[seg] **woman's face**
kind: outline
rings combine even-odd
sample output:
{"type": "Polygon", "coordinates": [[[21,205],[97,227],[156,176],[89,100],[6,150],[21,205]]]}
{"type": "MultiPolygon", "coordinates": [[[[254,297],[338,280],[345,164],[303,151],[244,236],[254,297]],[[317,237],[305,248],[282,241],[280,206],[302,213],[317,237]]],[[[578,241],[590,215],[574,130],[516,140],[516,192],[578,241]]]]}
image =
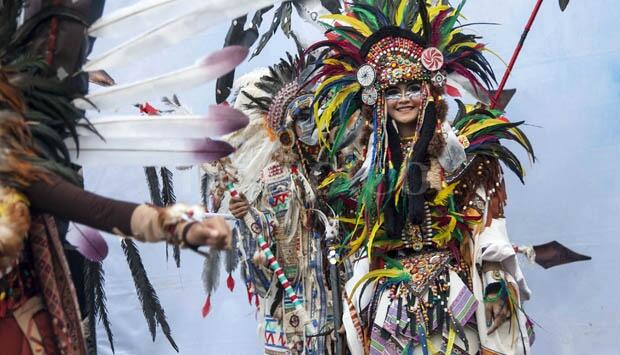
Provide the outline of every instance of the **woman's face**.
{"type": "Polygon", "coordinates": [[[413,82],[407,82],[388,87],[385,91],[385,99],[388,113],[391,118],[399,124],[410,124],[415,122],[418,116],[423,103],[423,97],[421,83],[413,82]]]}

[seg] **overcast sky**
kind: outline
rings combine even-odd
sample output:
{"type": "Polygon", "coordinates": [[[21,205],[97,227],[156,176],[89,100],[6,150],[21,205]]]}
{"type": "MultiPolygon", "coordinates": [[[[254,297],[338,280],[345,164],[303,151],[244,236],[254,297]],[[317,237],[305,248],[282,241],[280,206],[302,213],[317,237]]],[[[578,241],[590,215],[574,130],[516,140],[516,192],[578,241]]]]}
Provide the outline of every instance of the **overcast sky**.
{"type": "MultiPolygon", "coordinates": [[[[509,206],[507,210],[508,226],[511,238],[515,244],[536,244],[557,240],[578,251],[592,256],[595,260],[546,270],[521,260],[534,297],[525,306],[527,312],[540,326],[533,349],[535,354],[619,354],[615,338],[620,330],[620,307],[613,296],[619,289],[615,284],[620,272],[616,257],[620,238],[618,226],[620,187],[617,176],[620,148],[616,138],[620,130],[620,113],[617,102],[620,92],[620,44],[617,33],[617,19],[620,14],[620,2],[613,0],[586,1],[572,0],[566,12],[561,13],[555,0],[544,3],[508,85],[519,89],[508,109],[508,117],[514,121],[526,120],[531,126],[524,129],[533,143],[539,161],[529,167],[525,187],[508,172],[509,206]]],[[[202,260],[195,255],[183,253],[181,270],[165,260],[165,248],[160,245],[141,245],[145,265],[162,301],[182,354],[260,354],[256,339],[253,307],[248,306],[244,288],[237,275],[237,287],[232,294],[222,285],[213,297],[213,310],[207,319],[201,319],[200,310],[205,298],[200,279],[202,260]]],[[[120,247],[113,237],[108,237],[111,252],[105,262],[109,307],[116,341],[116,354],[173,354],[172,350],[160,333],[155,343],[151,342],[120,247]]],[[[477,26],[475,30],[484,36],[489,46],[507,62],[535,1],[499,0],[470,0],[463,11],[470,22],[498,22],[501,26],[477,26]]],[[[144,59],[127,69],[111,72],[117,81],[123,83],[185,66],[221,46],[227,29],[227,23],[219,28],[199,35],[172,48],[144,53],[144,59]]],[[[143,202],[149,199],[141,168],[123,169],[86,169],[87,188],[111,197],[143,202]]],[[[275,62],[285,51],[294,49],[292,44],[279,34],[259,57],[239,67],[240,73],[275,62]]],[[[198,202],[198,171],[174,172],[178,201],[198,202]]],[[[214,86],[206,86],[178,95],[195,113],[206,112],[207,105],[214,103],[214,86]]],[[[107,0],[106,13],[133,2],[124,0],[107,0]]],[[[99,53],[115,43],[98,41],[94,53],[99,53]]],[[[101,332],[99,339],[100,354],[110,353],[101,332]]],[[[504,67],[498,59],[490,58],[500,77],[504,67]]],[[[265,23],[269,24],[272,14],[268,13],[265,23]]],[[[292,28],[300,25],[297,18],[292,28]]]]}

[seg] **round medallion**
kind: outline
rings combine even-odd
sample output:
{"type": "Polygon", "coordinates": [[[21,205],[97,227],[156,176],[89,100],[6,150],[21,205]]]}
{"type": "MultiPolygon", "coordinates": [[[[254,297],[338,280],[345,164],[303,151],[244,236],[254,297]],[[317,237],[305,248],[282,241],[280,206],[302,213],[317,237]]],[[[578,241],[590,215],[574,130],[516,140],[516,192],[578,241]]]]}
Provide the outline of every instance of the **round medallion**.
{"type": "Polygon", "coordinates": [[[444,58],[442,52],[438,49],[434,47],[426,48],[422,53],[421,58],[421,62],[426,69],[430,71],[435,71],[440,70],[443,66],[444,62],[444,58]]]}
{"type": "Polygon", "coordinates": [[[279,138],[280,142],[283,146],[288,148],[292,147],[295,141],[293,131],[289,129],[287,129],[280,133],[279,138]]]}
{"type": "Polygon", "coordinates": [[[442,88],[446,84],[447,78],[447,76],[441,71],[437,71],[431,78],[432,85],[438,88],[442,88]]]}
{"type": "Polygon", "coordinates": [[[363,89],[362,94],[362,100],[364,104],[371,106],[376,104],[378,96],[378,93],[375,87],[371,86],[363,89]]]}
{"type": "Polygon", "coordinates": [[[375,83],[376,75],[374,68],[371,65],[365,64],[360,67],[357,72],[357,79],[360,84],[364,87],[368,87],[375,83]]]}

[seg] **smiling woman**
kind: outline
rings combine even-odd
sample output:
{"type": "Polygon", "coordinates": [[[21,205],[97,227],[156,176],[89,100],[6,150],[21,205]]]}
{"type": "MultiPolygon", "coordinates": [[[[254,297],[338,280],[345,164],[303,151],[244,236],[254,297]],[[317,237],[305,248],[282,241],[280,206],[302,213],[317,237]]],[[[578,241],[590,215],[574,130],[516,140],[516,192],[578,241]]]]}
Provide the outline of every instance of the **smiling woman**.
{"type": "Polygon", "coordinates": [[[397,125],[400,137],[404,138],[412,136],[415,132],[416,127],[423,103],[427,94],[425,93],[426,87],[423,88],[419,82],[406,82],[397,84],[386,89],[385,94],[386,104],[388,115],[397,125]]]}

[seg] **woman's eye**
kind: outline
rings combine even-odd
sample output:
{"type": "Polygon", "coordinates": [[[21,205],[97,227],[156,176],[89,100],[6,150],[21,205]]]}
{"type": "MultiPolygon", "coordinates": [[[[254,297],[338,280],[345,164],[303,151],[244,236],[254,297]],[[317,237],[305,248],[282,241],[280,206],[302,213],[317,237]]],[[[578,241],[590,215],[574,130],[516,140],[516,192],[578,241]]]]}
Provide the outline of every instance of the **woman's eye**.
{"type": "Polygon", "coordinates": [[[387,91],[386,92],[386,96],[395,96],[400,95],[400,91],[398,90],[389,90],[387,91]]]}
{"type": "Polygon", "coordinates": [[[420,86],[418,85],[411,85],[407,87],[407,91],[414,92],[420,91],[420,86]]]}

